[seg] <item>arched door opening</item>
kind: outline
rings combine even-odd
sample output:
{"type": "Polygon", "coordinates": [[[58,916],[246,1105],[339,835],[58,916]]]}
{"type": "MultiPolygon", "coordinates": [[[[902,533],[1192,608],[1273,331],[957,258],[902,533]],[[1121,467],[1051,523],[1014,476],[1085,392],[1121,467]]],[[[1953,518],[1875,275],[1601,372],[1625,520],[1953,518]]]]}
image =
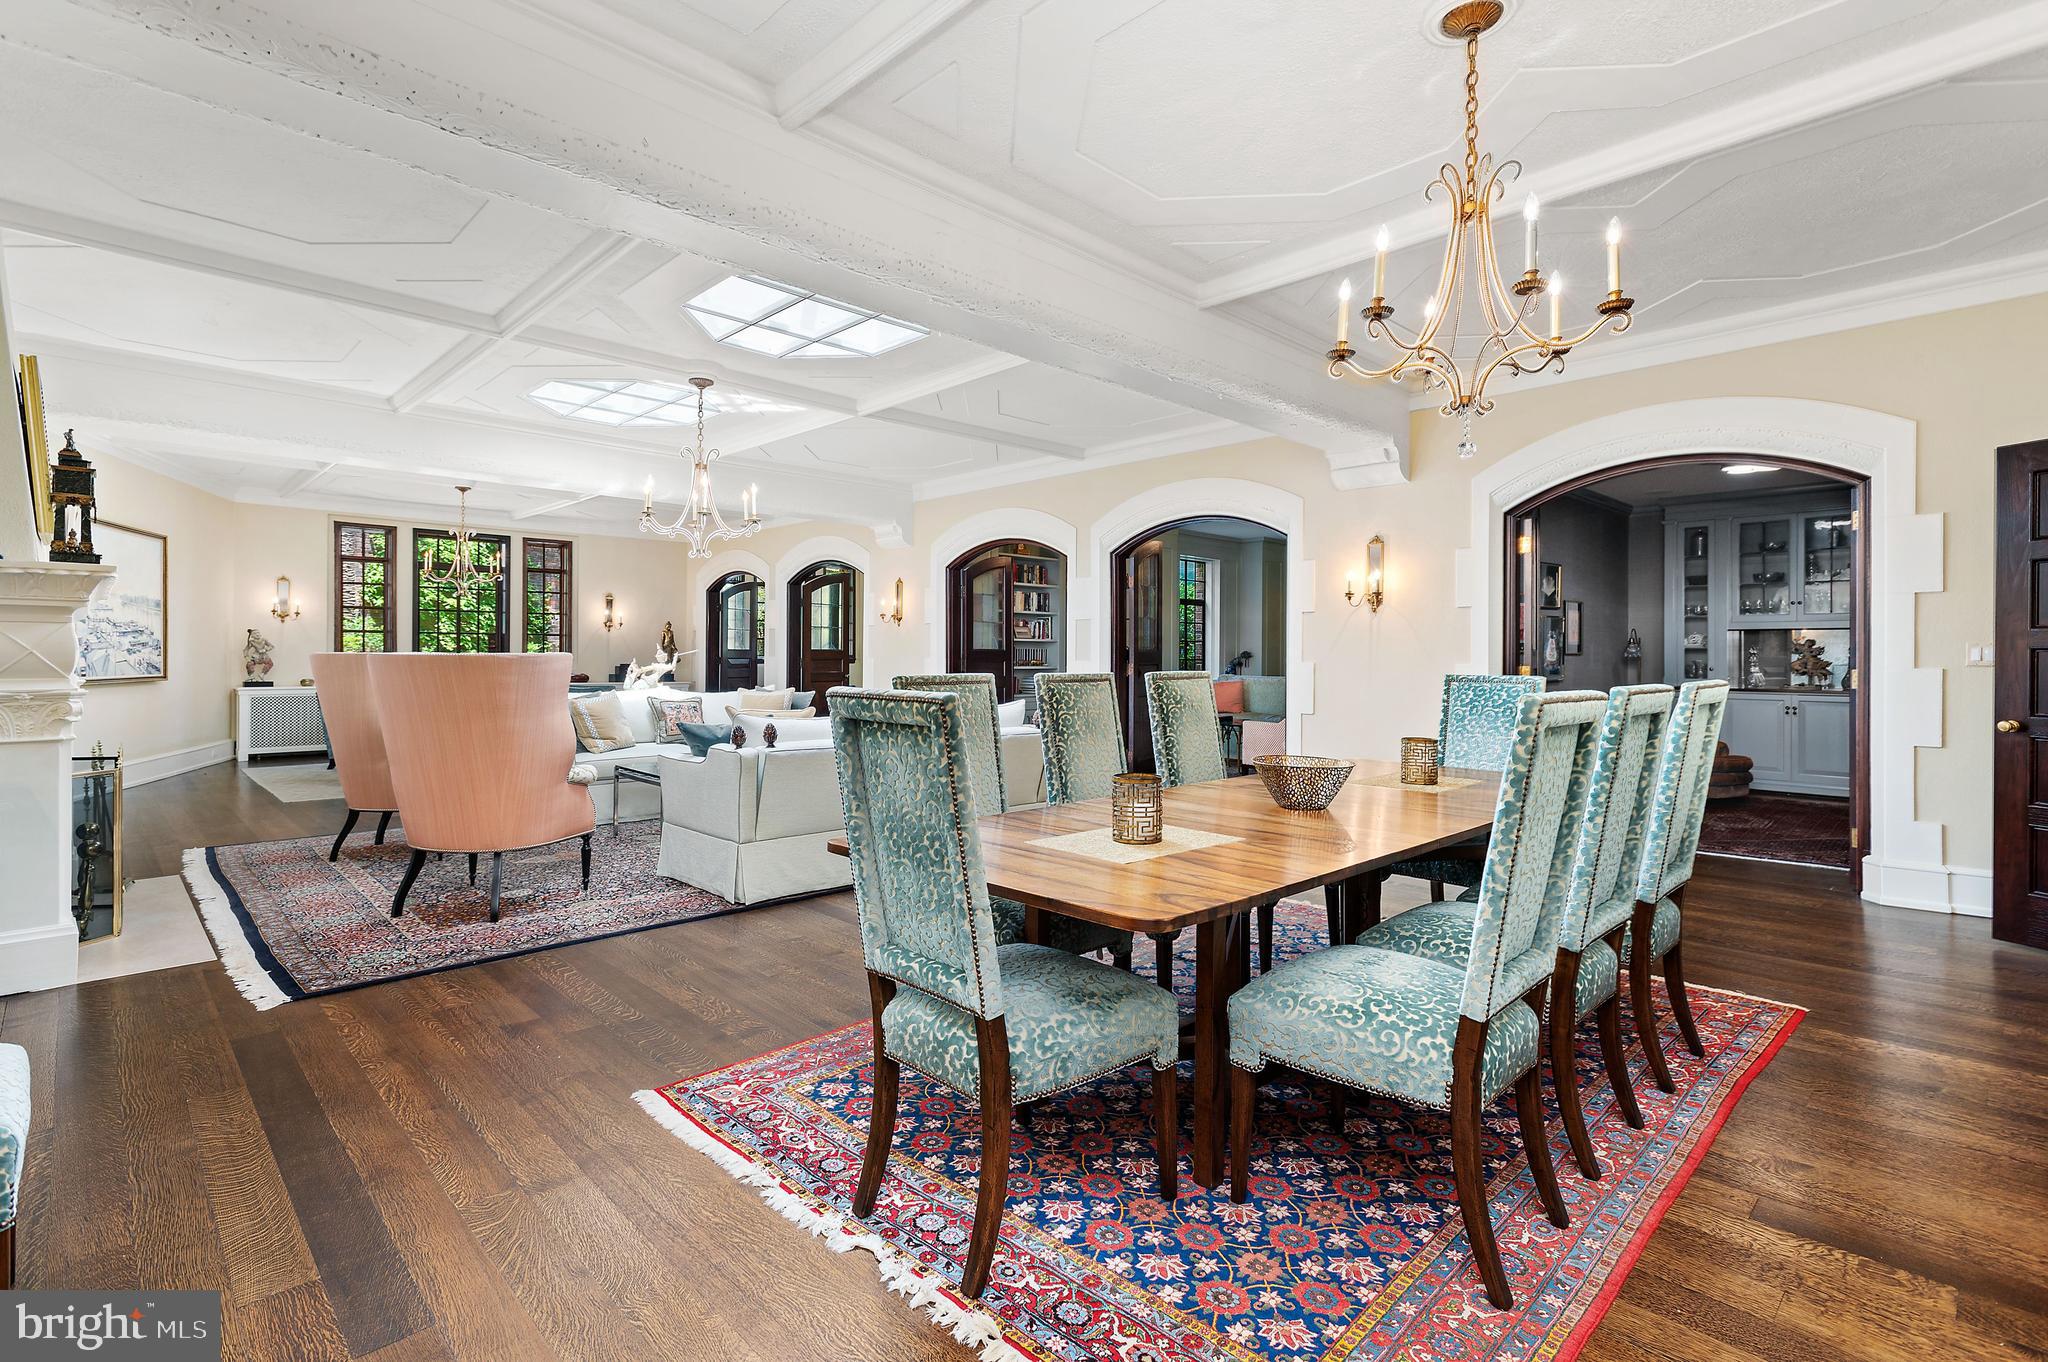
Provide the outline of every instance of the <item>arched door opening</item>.
{"type": "Polygon", "coordinates": [[[985,672],[995,675],[999,698],[1007,701],[1032,692],[1038,674],[1066,669],[1068,564],[1065,555],[1043,544],[1026,540],[1006,540],[983,544],[955,559],[947,569],[946,653],[948,668],[956,672],[985,672]]]}
{"type": "Polygon", "coordinates": [[[1869,542],[1863,528],[1867,481],[1830,467],[1788,458],[1704,453],[1667,455],[1607,469],[1545,489],[1508,510],[1504,522],[1504,671],[1546,675],[1552,685],[1571,689],[1722,678],[1731,685],[1701,851],[1829,866],[1857,873],[1868,838],[1869,705],[1865,692],[1869,542]]]}
{"type": "Polygon", "coordinates": [[[715,580],[706,590],[707,621],[705,635],[707,646],[706,689],[717,691],[760,687],[764,662],[763,647],[767,598],[764,582],[752,573],[734,570],[715,580]]]}
{"type": "Polygon", "coordinates": [[[805,567],[790,579],[788,590],[788,630],[787,663],[789,683],[794,689],[815,691],[814,703],[820,713],[828,712],[827,691],[832,687],[851,684],[857,659],[857,623],[861,573],[844,561],[826,560],[805,567]]]}
{"type": "Polygon", "coordinates": [[[1134,771],[1154,770],[1145,675],[1155,671],[1203,670],[1219,680],[1245,678],[1234,713],[1222,702],[1226,750],[1235,761],[1255,724],[1275,724],[1271,737],[1285,734],[1287,543],[1284,532],[1240,517],[1199,517],[1158,525],[1128,540],[1113,552],[1110,567],[1113,595],[1111,649],[1128,759],[1134,771]]]}

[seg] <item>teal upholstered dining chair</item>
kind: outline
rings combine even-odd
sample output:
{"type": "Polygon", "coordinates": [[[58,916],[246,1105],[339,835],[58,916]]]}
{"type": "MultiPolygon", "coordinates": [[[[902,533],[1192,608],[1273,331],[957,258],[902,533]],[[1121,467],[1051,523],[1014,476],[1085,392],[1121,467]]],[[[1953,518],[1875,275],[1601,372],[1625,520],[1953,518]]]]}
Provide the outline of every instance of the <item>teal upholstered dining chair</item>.
{"type": "Polygon", "coordinates": [[[1107,673],[1047,673],[1039,675],[1037,690],[1048,802],[1054,805],[1111,797],[1114,778],[1127,770],[1122,728],[1116,700],[1116,677],[1107,673]]]}
{"type": "MultiPolygon", "coordinates": [[[[1545,679],[1532,675],[1449,674],[1444,678],[1438,735],[1440,765],[1447,767],[1498,771],[1503,769],[1513,737],[1521,699],[1545,688],[1545,679]]],[[[1443,901],[1446,884],[1476,886],[1482,870],[1485,838],[1456,848],[1453,852],[1390,865],[1386,873],[1428,880],[1432,901],[1443,901]]]]}
{"type": "Polygon", "coordinates": [[[0,1043],[0,1290],[10,1289],[14,1285],[16,1254],[16,1222],[30,1120],[30,1066],[26,1049],[17,1045],[0,1043]]]}
{"type": "Polygon", "coordinates": [[[1551,977],[1597,732],[1607,702],[1597,691],[1524,695],[1500,786],[1495,823],[1465,957],[1457,965],[1367,944],[1343,945],[1293,958],[1238,990],[1227,1003],[1232,1090],[1232,1196],[1245,1201],[1258,1072],[1275,1063],[1302,1074],[1449,1113],[1455,1183],[1469,1241],[1491,1303],[1504,1310],[1514,1303],[1492,1230],[1483,1171],[1481,1113],[1487,1104],[1512,1087],[1527,1160],[1550,1220],[1561,1228],[1568,1223],[1544,1129],[1540,1075],[1540,1021],[1551,977]]]}
{"type": "MultiPolygon", "coordinates": [[[[1006,811],[1000,722],[994,676],[985,672],[895,676],[893,686],[898,690],[957,693],[962,699],[974,818],[986,817],[1006,811]]],[[[1131,933],[1054,914],[1048,928],[1050,945],[1082,955],[1104,949],[1113,952],[1120,967],[1129,968],[1132,945],[1131,933]]],[[[999,945],[1025,939],[1026,905],[1011,899],[991,896],[999,945]]]]}
{"type": "Polygon", "coordinates": [[[1130,974],[1093,960],[1031,943],[997,943],[970,794],[973,774],[962,698],[956,693],[835,688],[829,695],[835,756],[873,1017],[874,1096],[866,1152],[853,1203],[855,1216],[872,1215],[885,1171],[894,1129],[901,1065],[980,1102],[982,1136],[980,1190],[960,1288],[968,1299],[980,1296],[992,1265],[1006,1189],[1013,1105],[1056,1094],[1141,1061],[1152,1066],[1161,1197],[1176,1195],[1178,1012],[1171,996],[1130,974]]]}
{"type": "MultiPolygon", "coordinates": [[[[1548,1051],[1553,1083],[1576,1164],[1589,1180],[1602,1176],[1586,1125],[1575,1065],[1577,1027],[1586,1016],[1598,1012],[1598,1033],[1605,1070],[1625,1118],[1632,1126],[1643,1126],[1620,1039],[1619,950],[1633,913],[1635,876],[1658,751],[1674,693],[1668,685],[1618,687],[1609,692],[1594,751],[1583,814],[1579,820],[1558,943],[1548,1019],[1548,1051]]],[[[1407,952],[1448,964],[1462,964],[1469,952],[1475,921],[1472,906],[1462,903],[1429,905],[1405,911],[1361,935],[1360,944],[1407,952]]]]}
{"type": "Polygon", "coordinates": [[[1634,907],[1625,945],[1630,974],[1632,1017],[1658,1087],[1667,1093],[1674,1090],[1654,1014],[1650,976],[1652,966],[1660,960],[1677,1025],[1688,1050],[1697,1057],[1704,1054],[1686,993],[1680,941],[1681,907],[1696,855],[1716,748],[1730,689],[1726,680],[1685,682],[1680,688],[1663,737],[1636,878],[1634,907]]]}

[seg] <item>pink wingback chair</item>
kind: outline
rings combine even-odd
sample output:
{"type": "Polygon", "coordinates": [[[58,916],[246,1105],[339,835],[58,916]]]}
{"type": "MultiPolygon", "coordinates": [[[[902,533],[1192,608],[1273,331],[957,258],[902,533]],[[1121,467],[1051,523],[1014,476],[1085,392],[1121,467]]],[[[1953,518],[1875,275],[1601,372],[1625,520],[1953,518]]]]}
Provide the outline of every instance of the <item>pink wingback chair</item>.
{"type": "Polygon", "coordinates": [[[372,687],[384,734],[394,793],[412,857],[392,903],[396,918],[429,852],[469,853],[472,883],[478,853],[491,853],[490,921],[498,921],[502,854],[580,837],[583,886],[588,888],[594,812],[588,789],[569,780],[576,745],[566,703],[571,662],[568,654],[492,655],[383,654],[370,656],[372,687]]]}
{"type": "Polygon", "coordinates": [[[367,653],[317,653],[311,658],[317,697],[348,811],[327,858],[334,862],[362,813],[373,812],[379,815],[374,842],[381,846],[397,804],[393,791],[380,722],[371,690],[367,653]]]}

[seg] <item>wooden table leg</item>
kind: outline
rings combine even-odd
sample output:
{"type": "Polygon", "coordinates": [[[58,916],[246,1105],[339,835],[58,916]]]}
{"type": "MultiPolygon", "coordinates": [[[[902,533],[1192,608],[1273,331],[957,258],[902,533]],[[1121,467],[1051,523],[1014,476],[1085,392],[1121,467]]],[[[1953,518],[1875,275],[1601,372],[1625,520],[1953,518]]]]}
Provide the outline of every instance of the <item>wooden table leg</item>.
{"type": "Polygon", "coordinates": [[[1227,999],[1241,981],[1246,934],[1244,915],[1235,915],[1199,924],[1196,929],[1195,1069],[1193,1104],[1192,1165],[1194,1179],[1201,1187],[1217,1187],[1227,1175],[1223,1145],[1228,1116],[1227,1069],[1227,999]]]}
{"type": "Polygon", "coordinates": [[[1045,913],[1035,906],[1026,904],[1022,939],[1029,943],[1042,945],[1047,944],[1049,931],[1045,913]]]}

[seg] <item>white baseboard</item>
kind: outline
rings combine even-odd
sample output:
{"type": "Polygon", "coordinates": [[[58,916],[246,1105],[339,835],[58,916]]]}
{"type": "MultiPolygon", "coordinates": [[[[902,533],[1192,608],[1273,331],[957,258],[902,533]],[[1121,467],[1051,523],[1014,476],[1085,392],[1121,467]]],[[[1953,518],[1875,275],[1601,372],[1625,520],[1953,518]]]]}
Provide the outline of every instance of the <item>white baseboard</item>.
{"type": "Polygon", "coordinates": [[[1989,870],[1941,865],[1913,865],[1880,862],[1875,856],[1865,858],[1863,898],[1879,904],[1982,918],[1991,917],[1991,878],[1989,870]]]}
{"type": "Polygon", "coordinates": [[[69,986],[77,982],[79,940],[75,926],[67,921],[61,924],[0,934],[0,996],[69,986]]]}
{"type": "Polygon", "coordinates": [[[230,740],[222,740],[142,758],[124,759],[123,787],[130,788],[232,760],[234,756],[234,743],[230,740]]]}

